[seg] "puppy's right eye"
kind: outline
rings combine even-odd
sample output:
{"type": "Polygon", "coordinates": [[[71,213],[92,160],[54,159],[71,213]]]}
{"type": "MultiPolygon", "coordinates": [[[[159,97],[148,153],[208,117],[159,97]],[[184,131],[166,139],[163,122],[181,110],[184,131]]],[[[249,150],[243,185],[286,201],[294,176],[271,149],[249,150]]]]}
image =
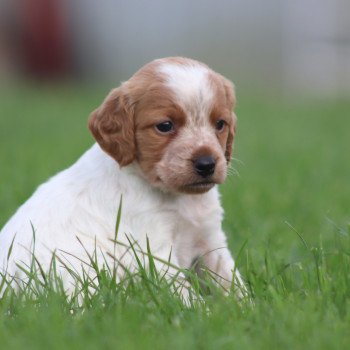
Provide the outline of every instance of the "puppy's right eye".
{"type": "Polygon", "coordinates": [[[171,121],[167,121],[165,122],[160,123],[156,125],[155,126],[155,127],[159,132],[164,133],[168,133],[172,131],[173,131],[174,127],[173,123],[171,121]]]}

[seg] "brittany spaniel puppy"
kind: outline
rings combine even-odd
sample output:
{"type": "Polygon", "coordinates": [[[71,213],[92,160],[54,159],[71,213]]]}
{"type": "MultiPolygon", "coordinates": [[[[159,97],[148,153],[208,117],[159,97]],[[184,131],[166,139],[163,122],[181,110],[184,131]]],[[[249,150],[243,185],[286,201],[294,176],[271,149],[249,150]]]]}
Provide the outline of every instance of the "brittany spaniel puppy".
{"type": "Polygon", "coordinates": [[[118,279],[125,273],[125,269],[135,269],[136,261],[129,244],[137,244],[137,251],[146,253],[148,241],[158,270],[165,271],[170,276],[179,275],[177,268],[188,269],[199,262],[214,274],[221,284],[229,288],[233,281],[240,288],[244,287],[226,243],[226,238],[221,226],[223,215],[217,185],[224,182],[230,160],[235,129],[236,118],[232,110],[235,104],[233,84],[201,62],[181,57],[158,59],[146,65],[119,87],[111,91],[100,107],[93,112],[89,121],[89,127],[97,142],[72,166],[61,172],[39,187],[35,192],[17,211],[0,233],[0,271],[2,275],[13,276],[13,283],[21,283],[26,277],[19,265],[29,269],[34,256],[44,271],[49,271],[53,255],[60,261],[55,265],[67,289],[73,289],[71,275],[67,270],[94,275],[94,270],[89,265],[89,255],[95,256],[100,266],[118,263],[118,279]],[[116,218],[122,197],[122,206],[120,222],[116,244],[115,239],[116,218]]]}

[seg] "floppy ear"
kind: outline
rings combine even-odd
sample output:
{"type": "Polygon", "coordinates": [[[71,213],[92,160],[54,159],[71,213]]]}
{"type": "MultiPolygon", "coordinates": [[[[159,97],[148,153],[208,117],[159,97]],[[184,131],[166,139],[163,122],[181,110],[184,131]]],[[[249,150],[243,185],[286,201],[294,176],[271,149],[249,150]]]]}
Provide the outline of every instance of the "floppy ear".
{"type": "Polygon", "coordinates": [[[96,140],[104,151],[114,158],[118,162],[121,167],[130,164],[135,158],[136,148],[134,138],[134,114],[127,97],[123,91],[123,87],[119,87],[119,88],[112,90],[99,108],[98,108],[91,114],[88,125],[91,132],[96,140]]]}
{"type": "Polygon", "coordinates": [[[232,123],[229,127],[229,132],[226,143],[225,156],[227,163],[230,163],[233,149],[233,142],[236,129],[236,116],[232,111],[232,119],[233,119],[232,123]]]}
{"type": "MultiPolygon", "coordinates": [[[[231,159],[234,136],[236,131],[236,124],[237,118],[234,112],[232,110],[231,114],[231,118],[232,118],[231,122],[229,126],[229,133],[227,138],[226,145],[225,156],[227,163],[230,163],[231,159]]],[[[224,79],[224,86],[227,104],[231,110],[234,108],[236,101],[235,95],[234,86],[232,82],[225,78],[224,79]]]]}

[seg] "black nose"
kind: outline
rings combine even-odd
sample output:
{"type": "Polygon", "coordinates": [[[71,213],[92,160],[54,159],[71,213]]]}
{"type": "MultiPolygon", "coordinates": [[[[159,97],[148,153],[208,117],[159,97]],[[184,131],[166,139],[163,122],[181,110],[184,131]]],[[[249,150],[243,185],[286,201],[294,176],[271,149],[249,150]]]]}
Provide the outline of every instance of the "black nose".
{"type": "Polygon", "coordinates": [[[214,157],[210,155],[206,155],[198,157],[194,161],[194,167],[197,173],[198,174],[203,177],[207,177],[211,176],[214,172],[216,163],[214,157]]]}

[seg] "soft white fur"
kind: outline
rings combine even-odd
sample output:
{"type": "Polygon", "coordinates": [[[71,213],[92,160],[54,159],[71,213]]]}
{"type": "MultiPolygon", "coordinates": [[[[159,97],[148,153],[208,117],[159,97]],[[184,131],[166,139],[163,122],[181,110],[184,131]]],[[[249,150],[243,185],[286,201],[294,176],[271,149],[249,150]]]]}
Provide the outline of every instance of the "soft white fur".
{"type": "Polygon", "coordinates": [[[167,76],[167,84],[175,94],[177,97],[177,101],[182,108],[190,115],[189,122],[199,121],[208,123],[208,119],[207,116],[212,106],[214,96],[213,91],[208,80],[208,70],[205,66],[195,65],[180,66],[175,64],[167,63],[163,63],[160,67],[160,71],[167,76]]]}

